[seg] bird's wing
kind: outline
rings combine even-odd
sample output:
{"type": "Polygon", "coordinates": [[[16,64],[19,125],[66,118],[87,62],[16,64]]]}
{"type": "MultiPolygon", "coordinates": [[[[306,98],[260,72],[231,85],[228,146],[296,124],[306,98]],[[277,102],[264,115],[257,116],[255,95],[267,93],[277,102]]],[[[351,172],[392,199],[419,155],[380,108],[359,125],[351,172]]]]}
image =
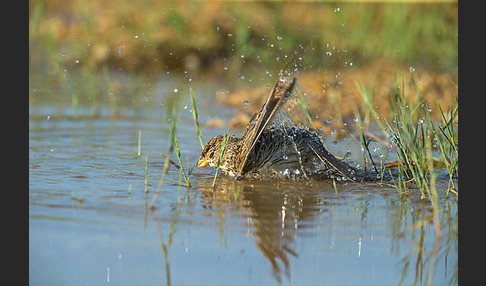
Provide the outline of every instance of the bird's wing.
{"type": "Polygon", "coordinates": [[[311,141],[310,146],[312,150],[321,161],[322,162],[333,169],[340,174],[353,182],[361,180],[356,174],[354,174],[351,167],[338,159],[324,148],[324,146],[315,141],[311,141]]]}
{"type": "Polygon", "coordinates": [[[245,134],[243,136],[241,159],[237,164],[237,171],[240,176],[244,175],[248,157],[262,133],[285,102],[292,92],[296,82],[296,78],[294,78],[288,85],[283,81],[278,81],[267,98],[266,101],[259,112],[255,113],[247,126],[245,134]]]}

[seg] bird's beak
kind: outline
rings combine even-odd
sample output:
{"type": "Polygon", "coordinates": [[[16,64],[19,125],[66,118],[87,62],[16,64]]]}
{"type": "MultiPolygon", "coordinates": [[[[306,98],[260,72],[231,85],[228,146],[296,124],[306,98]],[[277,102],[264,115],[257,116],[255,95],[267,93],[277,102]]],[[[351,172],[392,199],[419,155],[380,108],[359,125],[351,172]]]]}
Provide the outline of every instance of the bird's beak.
{"type": "Polygon", "coordinates": [[[205,160],[201,158],[200,158],[198,162],[197,163],[196,167],[198,168],[207,166],[208,164],[209,163],[205,160]]]}

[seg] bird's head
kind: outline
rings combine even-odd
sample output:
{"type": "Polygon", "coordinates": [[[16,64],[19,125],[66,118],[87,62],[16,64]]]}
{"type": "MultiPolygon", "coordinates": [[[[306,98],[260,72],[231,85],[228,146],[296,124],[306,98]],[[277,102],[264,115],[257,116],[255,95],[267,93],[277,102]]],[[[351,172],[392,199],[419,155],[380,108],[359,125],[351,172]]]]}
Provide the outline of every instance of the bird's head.
{"type": "Polygon", "coordinates": [[[217,168],[218,160],[223,140],[223,136],[219,135],[212,138],[208,141],[203,149],[203,150],[196,166],[197,167],[203,167],[208,166],[208,165],[212,167],[217,168]]]}

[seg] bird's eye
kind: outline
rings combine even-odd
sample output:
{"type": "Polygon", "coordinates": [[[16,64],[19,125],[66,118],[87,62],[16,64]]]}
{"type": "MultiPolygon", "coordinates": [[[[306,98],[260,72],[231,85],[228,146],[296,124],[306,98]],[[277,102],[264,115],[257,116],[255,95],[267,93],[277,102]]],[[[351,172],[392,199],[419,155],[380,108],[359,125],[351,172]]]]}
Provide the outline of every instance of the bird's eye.
{"type": "Polygon", "coordinates": [[[214,151],[210,153],[209,157],[212,158],[213,158],[214,154],[214,151]]]}

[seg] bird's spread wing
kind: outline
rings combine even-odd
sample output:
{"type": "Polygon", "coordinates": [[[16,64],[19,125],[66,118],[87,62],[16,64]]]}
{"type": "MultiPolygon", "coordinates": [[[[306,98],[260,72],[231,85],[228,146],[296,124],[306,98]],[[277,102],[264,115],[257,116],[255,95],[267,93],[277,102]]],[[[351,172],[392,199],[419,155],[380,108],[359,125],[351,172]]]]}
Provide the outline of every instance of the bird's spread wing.
{"type": "Polygon", "coordinates": [[[324,148],[322,144],[318,144],[317,142],[312,141],[310,144],[310,148],[323,163],[330,167],[343,176],[350,180],[354,182],[359,181],[359,177],[353,173],[351,167],[346,164],[338,159],[324,148]]]}
{"type": "Polygon", "coordinates": [[[247,164],[248,157],[262,133],[285,102],[292,92],[296,82],[296,77],[291,82],[286,84],[284,81],[278,81],[267,98],[267,99],[260,111],[255,114],[250,121],[247,126],[245,134],[243,136],[241,159],[237,165],[237,171],[240,176],[245,175],[245,168],[247,164]]]}

